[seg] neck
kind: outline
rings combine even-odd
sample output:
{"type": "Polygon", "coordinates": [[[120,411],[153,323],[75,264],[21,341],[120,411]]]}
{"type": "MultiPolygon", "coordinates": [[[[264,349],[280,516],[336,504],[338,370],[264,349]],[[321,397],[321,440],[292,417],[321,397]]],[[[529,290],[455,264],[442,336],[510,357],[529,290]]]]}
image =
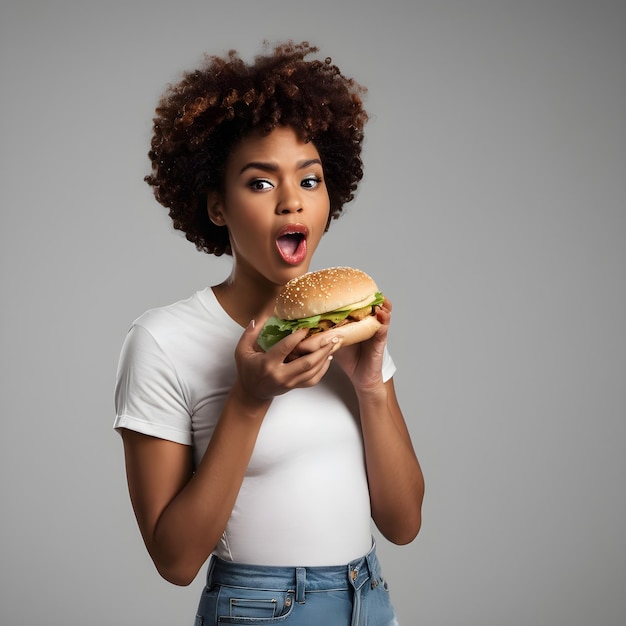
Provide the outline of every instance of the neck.
{"type": "Polygon", "coordinates": [[[213,291],[224,310],[238,323],[245,328],[252,319],[258,320],[264,319],[272,314],[276,296],[282,286],[260,280],[257,274],[254,278],[235,274],[234,270],[228,278],[220,284],[213,287],[213,291]]]}

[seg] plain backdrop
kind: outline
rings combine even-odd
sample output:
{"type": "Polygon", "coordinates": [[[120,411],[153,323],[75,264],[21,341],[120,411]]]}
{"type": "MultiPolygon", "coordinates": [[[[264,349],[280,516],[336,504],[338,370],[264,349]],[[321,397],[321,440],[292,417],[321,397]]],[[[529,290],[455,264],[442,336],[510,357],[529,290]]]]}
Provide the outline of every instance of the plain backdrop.
{"type": "Polygon", "coordinates": [[[389,348],[399,368],[395,383],[427,480],[423,530],[413,544],[399,548],[379,539],[379,549],[402,626],[623,626],[626,613],[626,3],[608,0],[483,0],[291,1],[3,0],[0,6],[1,392],[0,624],[8,626],[174,626],[192,624],[203,574],[187,589],[160,580],[141,542],[127,495],[120,437],[112,431],[114,377],[121,343],[131,321],[146,309],[180,299],[227,276],[230,262],[201,254],[176,231],[144,182],[153,110],[164,86],[201,62],[204,54],[238,49],[247,60],[262,50],[262,40],[308,40],[369,88],[365,176],[357,197],[325,238],[313,267],[348,263],[370,272],[395,305],[389,348]]]}

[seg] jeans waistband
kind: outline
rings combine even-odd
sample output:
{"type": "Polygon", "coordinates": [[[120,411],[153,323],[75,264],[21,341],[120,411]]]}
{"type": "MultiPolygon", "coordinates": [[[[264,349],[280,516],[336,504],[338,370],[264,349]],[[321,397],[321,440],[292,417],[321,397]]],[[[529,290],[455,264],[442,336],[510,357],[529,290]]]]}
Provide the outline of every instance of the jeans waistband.
{"type": "Polygon", "coordinates": [[[347,589],[351,586],[358,589],[370,580],[377,579],[380,575],[380,566],[376,555],[375,544],[373,544],[371,550],[364,556],[354,560],[345,565],[331,566],[295,567],[254,565],[231,562],[212,556],[207,573],[207,587],[217,584],[234,587],[249,587],[268,590],[294,590],[296,602],[303,602],[305,593],[310,592],[347,589]]]}

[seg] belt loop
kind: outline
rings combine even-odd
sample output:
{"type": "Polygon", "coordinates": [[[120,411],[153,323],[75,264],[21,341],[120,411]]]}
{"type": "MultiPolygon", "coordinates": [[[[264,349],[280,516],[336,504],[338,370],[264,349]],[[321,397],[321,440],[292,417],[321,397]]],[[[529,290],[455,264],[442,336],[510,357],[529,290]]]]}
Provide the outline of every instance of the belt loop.
{"type": "Polygon", "coordinates": [[[306,573],[306,568],[300,567],[296,567],[296,594],[295,599],[297,603],[304,604],[305,602],[306,573]]]}
{"type": "Polygon", "coordinates": [[[216,557],[213,555],[211,555],[209,565],[207,569],[206,586],[209,590],[212,586],[212,579],[214,570],[216,563],[216,557]]]}
{"type": "Polygon", "coordinates": [[[376,552],[376,544],[373,538],[373,543],[371,549],[365,557],[370,574],[371,578],[375,579],[379,577],[381,573],[380,568],[380,563],[378,560],[376,552]]]}

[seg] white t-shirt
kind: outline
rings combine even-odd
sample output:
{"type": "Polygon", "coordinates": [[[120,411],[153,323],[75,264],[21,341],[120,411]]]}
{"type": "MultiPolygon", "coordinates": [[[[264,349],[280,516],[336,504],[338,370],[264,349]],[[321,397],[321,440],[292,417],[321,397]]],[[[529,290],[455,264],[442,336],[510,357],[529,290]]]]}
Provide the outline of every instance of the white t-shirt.
{"type": "MultiPolygon", "coordinates": [[[[252,564],[303,566],[344,564],[365,554],[371,547],[371,513],[357,403],[352,386],[338,366],[332,365],[319,385],[306,389],[294,389],[274,399],[265,417],[242,485],[232,513],[215,553],[223,559],[252,564]]],[[[133,323],[122,348],[115,392],[116,416],[114,426],[192,446],[196,465],[200,462],[220,415],[226,397],[235,379],[234,349],[244,330],[222,308],[211,289],[207,288],[182,301],[146,312],[133,323]]],[[[388,381],[396,368],[386,352],[382,376],[388,381]]]]}

